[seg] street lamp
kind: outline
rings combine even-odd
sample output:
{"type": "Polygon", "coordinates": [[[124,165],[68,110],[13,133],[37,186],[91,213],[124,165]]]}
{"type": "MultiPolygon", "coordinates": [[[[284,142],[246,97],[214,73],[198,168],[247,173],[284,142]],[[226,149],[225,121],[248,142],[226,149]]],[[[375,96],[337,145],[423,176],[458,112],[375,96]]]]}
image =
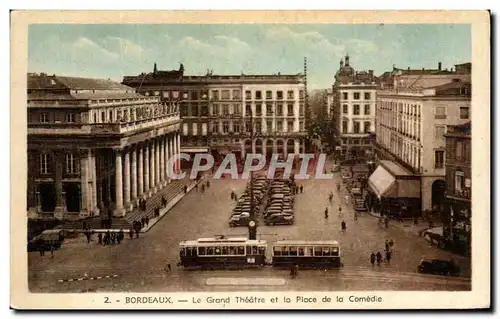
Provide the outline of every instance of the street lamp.
{"type": "MultiPolygon", "coordinates": [[[[254,198],[254,194],[253,189],[254,188],[253,181],[253,171],[250,171],[250,219],[248,227],[249,235],[249,239],[252,240],[256,240],[257,234],[257,228],[255,212],[254,198]]],[[[254,132],[253,113],[251,107],[250,108],[250,134],[251,146],[251,148],[253,152],[254,138],[254,132]]]]}

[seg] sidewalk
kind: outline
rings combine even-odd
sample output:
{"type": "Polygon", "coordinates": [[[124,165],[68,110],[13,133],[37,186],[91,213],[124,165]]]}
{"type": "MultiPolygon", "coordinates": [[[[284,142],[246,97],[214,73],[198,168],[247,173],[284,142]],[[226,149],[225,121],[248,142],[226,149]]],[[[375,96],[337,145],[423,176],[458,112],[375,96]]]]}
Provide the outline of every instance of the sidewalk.
{"type": "MultiPolygon", "coordinates": [[[[399,228],[406,232],[410,232],[413,233],[418,236],[422,236],[423,232],[429,229],[429,225],[428,222],[423,221],[419,221],[417,225],[415,225],[413,220],[411,219],[406,219],[402,221],[393,220],[391,219],[389,223],[389,227],[394,226],[399,228]]],[[[367,212],[372,216],[376,218],[380,218],[382,217],[378,214],[369,210],[367,212]]]]}

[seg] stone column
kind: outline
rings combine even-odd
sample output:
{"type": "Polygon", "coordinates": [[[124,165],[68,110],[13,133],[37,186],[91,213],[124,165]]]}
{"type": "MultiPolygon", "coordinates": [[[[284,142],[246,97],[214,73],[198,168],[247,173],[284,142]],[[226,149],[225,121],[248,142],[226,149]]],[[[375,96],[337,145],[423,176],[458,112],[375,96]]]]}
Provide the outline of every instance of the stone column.
{"type": "Polygon", "coordinates": [[[300,142],[297,138],[295,141],[294,139],[294,151],[295,155],[298,155],[300,152],[300,142]]]}
{"type": "Polygon", "coordinates": [[[36,158],[37,155],[40,156],[32,150],[28,150],[28,164],[27,168],[28,180],[28,210],[28,214],[29,218],[37,218],[38,216],[37,190],[37,184],[36,186],[35,175],[38,169],[40,172],[40,168],[36,166],[37,161],[36,158]]]}
{"type": "Polygon", "coordinates": [[[167,184],[171,182],[171,178],[168,175],[168,163],[170,159],[171,154],[170,139],[168,135],[169,134],[165,135],[165,149],[166,159],[165,164],[166,178],[166,182],[167,184]]]}
{"type": "Polygon", "coordinates": [[[144,179],[143,172],[143,162],[144,158],[143,153],[143,146],[142,144],[137,146],[137,153],[138,151],[137,160],[138,169],[137,176],[137,196],[141,198],[144,192],[143,183],[144,179]]]}
{"type": "Polygon", "coordinates": [[[155,185],[159,190],[161,187],[161,183],[160,172],[161,168],[160,163],[160,146],[161,148],[160,140],[161,139],[157,138],[155,140],[155,185]]]}
{"type": "MultiPolygon", "coordinates": [[[[176,151],[177,153],[175,154],[180,154],[180,147],[181,149],[180,140],[180,134],[178,133],[176,133],[176,138],[177,142],[176,147],[176,151]]],[[[181,169],[180,165],[181,163],[180,159],[177,161],[178,165],[178,171],[179,173],[181,169]]]]}
{"type": "Polygon", "coordinates": [[[93,216],[99,216],[100,214],[99,207],[97,199],[97,179],[96,158],[96,150],[91,151],[93,152],[89,152],[90,160],[90,169],[91,173],[90,176],[92,177],[91,192],[93,216]]]}
{"type": "Polygon", "coordinates": [[[130,149],[129,149],[125,151],[124,156],[124,161],[123,176],[124,180],[123,187],[123,199],[125,210],[126,211],[127,211],[131,210],[130,191],[130,149]]]}
{"type": "Polygon", "coordinates": [[[114,216],[119,217],[124,216],[125,213],[123,205],[123,182],[122,159],[122,150],[116,150],[115,155],[115,209],[114,216]]]}
{"type": "Polygon", "coordinates": [[[89,150],[82,150],[80,154],[80,179],[81,183],[80,188],[81,189],[80,196],[80,217],[84,217],[88,216],[89,212],[88,187],[89,185],[88,179],[89,180],[89,156],[89,150]]]}
{"type": "Polygon", "coordinates": [[[55,171],[55,197],[56,195],[55,202],[54,217],[61,220],[66,212],[66,207],[64,207],[63,198],[63,186],[62,182],[63,168],[63,157],[61,151],[57,150],[57,151],[53,152],[53,160],[55,171]]]}
{"type": "MultiPolygon", "coordinates": [[[[172,156],[175,156],[177,151],[177,147],[176,146],[177,142],[176,135],[177,134],[173,133],[172,138],[172,156]]],[[[177,160],[175,160],[173,164],[173,171],[177,173],[177,160]]]]}
{"type": "Polygon", "coordinates": [[[144,187],[144,193],[145,193],[147,197],[149,193],[149,173],[150,169],[149,158],[149,146],[147,140],[144,145],[144,165],[143,169],[144,187]]]}
{"type": "Polygon", "coordinates": [[[134,202],[136,199],[138,194],[137,193],[137,187],[138,189],[137,180],[138,182],[137,175],[137,150],[135,146],[133,146],[130,151],[131,151],[131,202],[134,202]]]}
{"type": "Polygon", "coordinates": [[[150,159],[149,157],[150,172],[149,170],[150,183],[149,188],[150,186],[150,193],[151,195],[156,192],[155,181],[155,143],[154,139],[153,139],[150,144],[151,148],[149,151],[150,159]]]}
{"type": "Polygon", "coordinates": [[[163,188],[165,184],[165,149],[164,136],[160,136],[159,140],[160,150],[160,155],[159,153],[160,161],[159,165],[160,167],[160,177],[159,182],[158,184],[160,188],[163,188]]]}

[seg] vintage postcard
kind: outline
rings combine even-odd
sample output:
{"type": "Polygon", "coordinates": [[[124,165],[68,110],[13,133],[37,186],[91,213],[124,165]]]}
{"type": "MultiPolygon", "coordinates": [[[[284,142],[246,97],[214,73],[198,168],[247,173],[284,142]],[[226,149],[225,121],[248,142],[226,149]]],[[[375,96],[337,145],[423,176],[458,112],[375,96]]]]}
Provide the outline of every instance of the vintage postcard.
{"type": "Polygon", "coordinates": [[[269,11],[115,12],[95,11],[13,11],[11,22],[12,83],[11,152],[11,307],[18,309],[437,309],[490,307],[490,20],[488,11],[348,11],[269,11]]]}

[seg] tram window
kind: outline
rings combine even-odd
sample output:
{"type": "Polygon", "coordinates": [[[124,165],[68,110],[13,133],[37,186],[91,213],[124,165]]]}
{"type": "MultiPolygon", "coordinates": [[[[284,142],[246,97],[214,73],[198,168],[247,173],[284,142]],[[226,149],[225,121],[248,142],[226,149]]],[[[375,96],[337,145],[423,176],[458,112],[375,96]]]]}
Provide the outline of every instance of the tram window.
{"type": "Polygon", "coordinates": [[[245,255],[245,247],[243,246],[239,246],[237,247],[238,253],[238,255],[245,255]]]}
{"type": "Polygon", "coordinates": [[[222,247],[222,255],[228,255],[228,247],[222,247]]]}
{"type": "Polygon", "coordinates": [[[337,256],[339,255],[339,248],[337,247],[333,247],[332,250],[332,255],[337,256]]]}
{"type": "Polygon", "coordinates": [[[246,255],[251,255],[251,246],[246,246],[246,255]]]}
{"type": "Polygon", "coordinates": [[[282,247],[282,256],[288,256],[289,254],[289,247],[285,246],[286,247],[282,247]]]}
{"type": "Polygon", "coordinates": [[[258,247],[259,255],[265,255],[265,253],[266,247],[262,246],[260,246],[258,247]]]}
{"type": "Polygon", "coordinates": [[[214,255],[214,247],[208,247],[207,250],[207,255],[214,255]]]}
{"type": "Polygon", "coordinates": [[[235,255],[237,254],[236,249],[236,247],[229,247],[229,255],[235,255]]]}
{"type": "Polygon", "coordinates": [[[191,247],[187,247],[186,251],[186,255],[188,256],[192,256],[192,248],[191,247]]]}
{"type": "Polygon", "coordinates": [[[328,247],[323,247],[323,256],[330,256],[330,248],[328,247]]]}
{"type": "Polygon", "coordinates": [[[257,255],[258,253],[258,251],[257,246],[252,246],[252,255],[257,255]]]}
{"type": "Polygon", "coordinates": [[[186,250],[183,248],[181,248],[180,251],[180,256],[183,257],[186,255],[186,250]]]}
{"type": "Polygon", "coordinates": [[[201,255],[205,255],[206,253],[206,248],[204,247],[199,247],[198,250],[198,254],[201,255]]]}
{"type": "Polygon", "coordinates": [[[313,256],[313,248],[312,247],[308,247],[307,249],[308,253],[308,256],[313,256]]]}
{"type": "Polygon", "coordinates": [[[304,256],[304,248],[298,248],[298,256],[304,256]]]}
{"type": "Polygon", "coordinates": [[[221,248],[219,247],[215,247],[215,255],[221,255],[221,248]]]}
{"type": "Polygon", "coordinates": [[[314,255],[317,256],[322,256],[322,248],[320,247],[314,247],[314,255]]]}
{"type": "Polygon", "coordinates": [[[273,255],[277,256],[281,256],[281,247],[277,246],[276,246],[274,247],[273,248],[273,255]]]}
{"type": "Polygon", "coordinates": [[[292,256],[297,256],[297,247],[292,247],[294,246],[290,247],[290,250],[289,255],[292,256]]]}

